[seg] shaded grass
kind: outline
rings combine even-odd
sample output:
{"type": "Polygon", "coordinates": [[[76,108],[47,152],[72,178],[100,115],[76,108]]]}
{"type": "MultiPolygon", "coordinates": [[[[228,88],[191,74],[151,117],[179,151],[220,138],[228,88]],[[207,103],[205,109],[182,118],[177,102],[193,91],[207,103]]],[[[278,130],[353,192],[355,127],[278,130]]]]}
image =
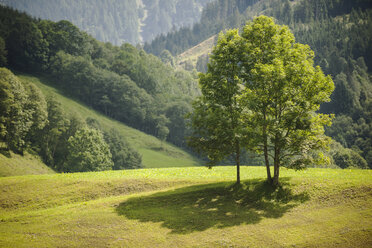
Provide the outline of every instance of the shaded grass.
{"type": "Polygon", "coordinates": [[[117,129],[136,150],[138,150],[142,157],[144,167],[150,168],[159,167],[172,167],[195,166],[200,165],[202,162],[185,151],[167,142],[162,142],[155,137],[144,133],[136,129],[130,127],[118,121],[112,119],[90,108],[77,100],[64,96],[63,92],[53,87],[51,83],[45,78],[41,76],[37,77],[21,73],[16,74],[21,80],[33,83],[42,91],[45,96],[53,96],[54,99],[61,103],[65,111],[70,114],[76,114],[85,119],[89,117],[98,120],[102,127],[106,130],[113,128],[117,129]]]}
{"type": "Polygon", "coordinates": [[[122,215],[129,219],[138,220],[142,222],[161,222],[163,227],[170,229],[174,233],[189,233],[197,231],[203,231],[212,227],[223,228],[246,224],[254,224],[259,222],[264,218],[278,218],[283,216],[288,210],[310,199],[306,193],[294,194],[287,183],[283,183],[281,187],[275,189],[269,185],[266,181],[253,179],[255,180],[248,180],[239,185],[230,182],[207,184],[180,188],[173,191],[158,193],[144,197],[131,198],[123,203],[116,209],[119,215],[122,215]]]}

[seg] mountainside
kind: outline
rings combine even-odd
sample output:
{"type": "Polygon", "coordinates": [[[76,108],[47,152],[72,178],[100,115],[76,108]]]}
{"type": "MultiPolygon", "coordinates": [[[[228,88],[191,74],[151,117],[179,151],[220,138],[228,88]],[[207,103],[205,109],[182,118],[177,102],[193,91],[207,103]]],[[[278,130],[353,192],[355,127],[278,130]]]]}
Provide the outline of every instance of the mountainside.
{"type": "Polygon", "coordinates": [[[86,104],[110,117],[123,122],[130,126],[173,143],[184,148],[187,131],[184,115],[191,110],[191,101],[199,92],[195,74],[164,64],[160,59],[126,43],[119,47],[106,43],[99,42],[67,21],[54,22],[46,20],[37,20],[27,15],[5,7],[0,7],[1,16],[0,21],[0,58],[4,58],[0,65],[24,72],[33,73],[40,73],[48,75],[51,81],[58,79],[56,86],[67,94],[77,98],[86,104]]]}
{"type": "Polygon", "coordinates": [[[136,44],[143,42],[148,42],[158,35],[178,28],[191,25],[200,19],[202,9],[206,4],[213,0],[131,0],[123,1],[117,0],[111,1],[107,0],[103,1],[97,0],[36,0],[32,1],[24,0],[0,0],[0,4],[6,5],[18,10],[23,11],[35,17],[55,21],[68,20],[100,41],[109,42],[116,45],[120,45],[125,42],[136,44]]]}
{"type": "Polygon", "coordinates": [[[52,98],[63,106],[64,112],[69,115],[76,116],[80,119],[85,120],[94,120],[100,126],[103,131],[108,131],[114,128],[123,138],[124,136],[126,142],[141,155],[143,167],[148,168],[174,167],[193,166],[199,165],[200,161],[196,158],[184,151],[171,144],[162,141],[152,136],[127,126],[93,110],[79,102],[62,95],[60,91],[50,85],[46,79],[40,78],[33,76],[22,74],[17,76],[23,81],[33,84],[40,89],[47,98],[52,98]]]}

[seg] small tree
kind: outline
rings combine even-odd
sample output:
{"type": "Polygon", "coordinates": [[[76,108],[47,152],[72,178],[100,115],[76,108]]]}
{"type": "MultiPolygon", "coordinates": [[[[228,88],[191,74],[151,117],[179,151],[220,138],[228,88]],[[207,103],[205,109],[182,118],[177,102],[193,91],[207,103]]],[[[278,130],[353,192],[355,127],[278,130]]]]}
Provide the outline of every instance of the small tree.
{"type": "Polygon", "coordinates": [[[111,169],[113,165],[112,156],[110,152],[109,147],[105,141],[101,132],[95,129],[84,127],[76,132],[75,135],[70,137],[68,141],[69,145],[68,148],[69,152],[66,163],[67,170],[72,172],[91,171],[98,171],[107,170],[111,169]]]}
{"type": "Polygon", "coordinates": [[[240,183],[240,158],[241,146],[244,141],[241,135],[243,124],[240,117],[242,109],[238,102],[238,98],[242,92],[242,82],[238,76],[239,75],[238,58],[235,53],[239,40],[238,30],[232,30],[224,34],[220,34],[217,45],[213,48],[207,73],[199,73],[200,80],[199,82],[202,94],[193,104],[194,111],[190,116],[193,132],[187,143],[198,152],[207,156],[210,159],[209,166],[214,165],[228,156],[234,156],[237,168],[237,183],[240,183]]]}

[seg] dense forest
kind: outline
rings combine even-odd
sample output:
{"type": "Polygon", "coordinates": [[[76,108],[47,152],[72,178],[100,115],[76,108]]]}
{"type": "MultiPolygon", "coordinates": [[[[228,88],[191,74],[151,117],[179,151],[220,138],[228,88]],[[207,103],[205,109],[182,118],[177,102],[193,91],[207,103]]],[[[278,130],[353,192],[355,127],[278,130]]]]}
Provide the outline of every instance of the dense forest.
{"type": "Polygon", "coordinates": [[[35,0],[31,1],[25,0],[2,0],[0,3],[25,12],[35,17],[54,21],[67,20],[88,33],[97,39],[104,42],[110,42],[116,45],[120,45],[125,42],[135,45],[142,42],[149,42],[159,34],[166,33],[173,29],[192,25],[200,19],[202,9],[210,0],[128,0],[124,1],[118,0],[111,1],[91,0],[35,0]]]}

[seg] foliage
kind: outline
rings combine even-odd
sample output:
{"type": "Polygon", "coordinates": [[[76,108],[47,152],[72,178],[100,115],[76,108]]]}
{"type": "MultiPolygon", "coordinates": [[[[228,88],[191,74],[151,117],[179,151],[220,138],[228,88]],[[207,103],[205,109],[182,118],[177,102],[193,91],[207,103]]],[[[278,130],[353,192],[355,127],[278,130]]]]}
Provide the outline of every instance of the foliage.
{"type": "Polygon", "coordinates": [[[1,36],[0,39],[0,67],[3,67],[7,65],[7,51],[5,46],[5,42],[3,38],[1,36]]]}
{"type": "Polygon", "coordinates": [[[199,83],[203,95],[194,102],[194,112],[190,116],[193,132],[188,144],[198,152],[207,155],[211,166],[231,155],[235,157],[235,162],[237,166],[237,183],[240,183],[240,177],[239,173],[241,146],[245,139],[241,134],[241,130],[245,124],[242,122],[240,117],[242,109],[238,102],[238,98],[241,94],[241,81],[238,77],[239,74],[238,69],[239,58],[230,52],[237,46],[237,41],[238,33],[236,29],[232,31],[228,31],[225,35],[221,34],[218,40],[216,47],[213,49],[210,62],[208,66],[208,70],[206,74],[199,74],[200,79],[199,83]]]}
{"type": "Polygon", "coordinates": [[[68,140],[68,150],[69,152],[66,161],[66,167],[67,171],[71,172],[88,171],[97,171],[108,170],[112,168],[113,164],[112,160],[112,156],[108,145],[104,140],[102,133],[96,129],[92,129],[84,127],[76,132],[74,136],[71,136],[68,140]]]}
{"type": "Polygon", "coordinates": [[[42,96],[34,87],[29,87],[26,89],[20,81],[8,70],[4,68],[0,68],[0,106],[1,110],[0,121],[0,138],[6,145],[8,149],[21,153],[23,153],[27,142],[26,137],[29,132],[33,132],[41,128],[45,125],[45,112],[39,110],[39,106],[43,106],[43,101],[45,102],[42,96]],[[39,99],[41,105],[35,104],[34,99],[39,99]],[[27,89],[31,90],[30,94],[27,89]]]}
{"type": "MultiPolygon", "coordinates": [[[[347,148],[351,148],[367,160],[371,169],[371,131],[370,105],[372,94],[372,86],[370,74],[372,66],[372,44],[370,32],[372,32],[371,1],[361,0],[351,2],[346,0],[318,0],[310,1],[269,0],[256,2],[248,6],[243,5],[238,6],[237,1],[228,1],[231,9],[238,8],[239,15],[229,11],[227,15],[218,15],[218,13],[225,13],[226,7],[221,1],[217,1],[213,4],[208,5],[203,11],[204,19],[197,23],[191,28],[186,28],[155,39],[151,44],[146,44],[144,48],[158,55],[163,49],[167,49],[175,55],[181,53],[223,29],[212,29],[212,25],[219,25],[216,19],[221,18],[225,29],[231,19],[237,16],[243,23],[262,13],[268,16],[273,16],[278,23],[285,24],[291,28],[298,42],[309,45],[315,53],[314,60],[315,65],[320,65],[325,73],[331,75],[335,83],[335,90],[331,96],[331,102],[321,104],[320,112],[327,114],[336,113],[335,123],[343,121],[346,117],[350,118],[343,128],[339,125],[334,125],[326,129],[326,134],[337,140],[347,148]],[[354,136],[348,135],[351,125],[354,136]]],[[[203,72],[204,58],[199,58],[198,63],[198,70],[203,72]]],[[[231,27],[238,27],[243,24],[238,24],[231,27]]]]}
{"type": "Polygon", "coordinates": [[[339,167],[344,169],[347,168],[356,168],[367,169],[368,165],[366,161],[356,152],[354,150],[348,149],[343,148],[336,152],[333,156],[334,161],[339,167]]]}
{"type": "MultiPolygon", "coordinates": [[[[229,154],[236,153],[236,163],[239,167],[240,144],[264,155],[267,172],[268,181],[276,185],[279,179],[279,168],[283,165],[296,169],[301,169],[314,162],[311,151],[327,147],[330,138],[324,136],[324,125],[330,125],[331,116],[315,113],[323,102],[329,101],[334,87],[331,77],[325,76],[319,66],[314,68],[313,63],[314,54],[309,47],[295,42],[293,35],[287,27],[277,25],[268,17],[262,16],[257,18],[245,26],[241,36],[236,31],[228,31],[225,35],[221,35],[216,47],[213,51],[207,74],[200,74],[200,82],[203,95],[195,104],[192,122],[195,132],[190,144],[200,150],[205,152],[214,160],[220,161],[229,154]],[[271,177],[270,166],[270,158],[274,162],[274,178],[271,177]]],[[[320,154],[321,161],[324,156],[320,154]]]]}
{"type": "MultiPolygon", "coordinates": [[[[7,56],[9,67],[21,71],[40,72],[49,76],[50,81],[54,81],[56,86],[67,94],[76,98],[108,116],[147,133],[156,136],[158,132],[158,121],[157,116],[166,115],[168,105],[181,104],[190,106],[191,99],[199,93],[195,78],[189,73],[162,63],[160,59],[128,44],[124,44],[120,47],[113,46],[109,43],[104,44],[94,39],[67,21],[54,22],[45,20],[37,20],[1,5],[0,12],[4,18],[0,20],[0,34],[9,50],[7,56]]],[[[172,123],[168,122],[161,130],[169,130],[168,140],[178,145],[182,145],[183,136],[179,137],[186,131],[181,132],[170,127],[172,123]]],[[[164,56],[171,60],[172,58],[165,54],[164,56]]],[[[178,118],[184,118],[179,113],[178,118]]],[[[171,119],[175,119],[174,113],[171,119]]]]}
{"type": "Polygon", "coordinates": [[[112,160],[114,164],[112,168],[115,170],[132,169],[142,168],[142,158],[140,154],[130,146],[124,136],[122,136],[116,128],[112,128],[108,131],[104,131],[99,121],[93,118],[89,117],[86,122],[90,128],[96,129],[102,132],[104,137],[105,142],[109,145],[110,151],[112,155],[112,160]]]}

